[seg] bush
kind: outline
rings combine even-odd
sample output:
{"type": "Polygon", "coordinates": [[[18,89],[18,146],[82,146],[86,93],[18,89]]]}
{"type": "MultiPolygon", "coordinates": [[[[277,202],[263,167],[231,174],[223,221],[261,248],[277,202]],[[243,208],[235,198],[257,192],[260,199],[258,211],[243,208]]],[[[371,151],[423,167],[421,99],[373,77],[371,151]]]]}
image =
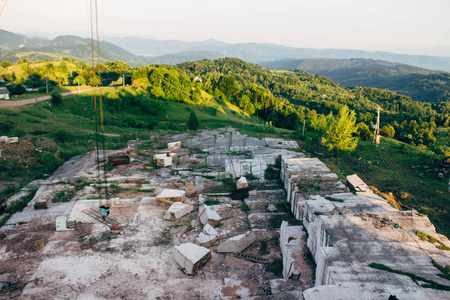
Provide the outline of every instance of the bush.
{"type": "Polygon", "coordinates": [[[44,153],[39,159],[39,161],[45,168],[46,173],[53,173],[61,164],[62,166],[63,161],[55,156],[54,154],[50,153],[44,153]]]}
{"type": "Polygon", "coordinates": [[[188,129],[191,130],[195,131],[198,130],[199,126],[198,118],[193,110],[191,110],[187,125],[188,125],[188,129]]]}
{"type": "Polygon", "coordinates": [[[27,92],[24,86],[20,84],[12,84],[8,86],[7,87],[7,88],[12,95],[21,95],[27,92]]]}
{"type": "Polygon", "coordinates": [[[51,103],[56,106],[60,106],[62,103],[62,98],[61,94],[57,92],[53,92],[51,95],[51,103]]]}
{"type": "Polygon", "coordinates": [[[23,137],[27,133],[24,129],[16,127],[12,130],[11,135],[17,137],[23,137]]]}
{"type": "Polygon", "coordinates": [[[73,139],[73,135],[70,133],[62,129],[60,129],[54,132],[53,132],[52,136],[58,141],[62,143],[68,142],[69,141],[73,139]]]}
{"type": "Polygon", "coordinates": [[[13,128],[13,126],[9,124],[0,122],[0,133],[3,134],[8,134],[13,128]]]}

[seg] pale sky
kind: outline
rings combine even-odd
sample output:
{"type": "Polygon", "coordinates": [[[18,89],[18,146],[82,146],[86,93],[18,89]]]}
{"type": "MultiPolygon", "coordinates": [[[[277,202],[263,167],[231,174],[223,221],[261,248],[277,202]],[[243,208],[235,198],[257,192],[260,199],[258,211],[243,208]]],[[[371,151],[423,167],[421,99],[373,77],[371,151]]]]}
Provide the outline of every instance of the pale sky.
{"type": "MultiPolygon", "coordinates": [[[[99,30],[100,39],[104,36],[134,36],[168,40],[199,41],[214,39],[230,43],[255,42],[277,44],[296,47],[348,49],[354,49],[400,53],[450,56],[450,0],[252,0],[162,0],[158,1],[146,0],[98,0],[99,30]]],[[[89,33],[88,12],[89,0],[9,0],[0,18],[0,28],[17,33],[50,36],[70,34],[88,37],[89,33]]]]}

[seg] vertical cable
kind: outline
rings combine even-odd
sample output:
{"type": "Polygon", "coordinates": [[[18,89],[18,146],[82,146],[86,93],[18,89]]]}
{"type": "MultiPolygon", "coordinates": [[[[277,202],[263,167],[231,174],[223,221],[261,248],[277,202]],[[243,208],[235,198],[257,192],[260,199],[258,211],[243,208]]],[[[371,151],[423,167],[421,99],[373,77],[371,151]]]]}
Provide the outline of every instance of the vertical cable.
{"type": "MultiPolygon", "coordinates": [[[[101,136],[102,150],[103,158],[105,161],[105,151],[104,134],[103,111],[102,99],[101,82],[100,58],[99,32],[98,27],[98,15],[97,0],[95,0],[95,9],[96,27],[97,49],[97,70],[99,81],[99,92],[100,116],[101,132],[101,136]]],[[[106,166],[106,161],[103,165],[104,188],[105,194],[105,201],[109,200],[108,199],[107,189],[106,166]]]]}

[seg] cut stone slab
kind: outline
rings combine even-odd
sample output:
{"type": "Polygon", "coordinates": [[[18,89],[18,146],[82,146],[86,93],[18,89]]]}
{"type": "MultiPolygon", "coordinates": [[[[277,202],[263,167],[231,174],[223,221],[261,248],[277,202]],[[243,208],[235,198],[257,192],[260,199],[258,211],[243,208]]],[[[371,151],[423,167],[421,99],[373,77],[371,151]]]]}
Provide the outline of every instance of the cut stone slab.
{"type": "Polygon", "coordinates": [[[165,213],[163,217],[166,220],[175,220],[180,218],[189,213],[193,210],[193,206],[189,204],[187,204],[180,202],[174,202],[170,207],[165,213]]]}
{"type": "Polygon", "coordinates": [[[304,257],[303,249],[300,242],[302,237],[304,233],[302,226],[288,226],[288,222],[283,221],[281,225],[280,234],[280,246],[282,254],[283,260],[283,276],[286,280],[292,276],[299,278],[301,274],[301,266],[304,262],[303,255],[304,257]]]}
{"type": "Polygon", "coordinates": [[[203,206],[200,210],[199,215],[200,220],[203,225],[209,224],[212,226],[216,226],[220,223],[221,219],[220,215],[215,211],[211,209],[211,208],[207,206],[203,206]]]}
{"type": "Polygon", "coordinates": [[[171,151],[175,151],[181,149],[181,141],[177,141],[177,142],[168,143],[167,146],[168,144],[168,149],[171,151]]]}
{"type": "Polygon", "coordinates": [[[211,250],[201,246],[191,243],[185,243],[178,246],[175,246],[173,250],[174,259],[183,269],[186,274],[191,275],[195,275],[199,269],[205,265],[211,258],[211,250]]]}
{"type": "Polygon", "coordinates": [[[197,189],[196,189],[194,184],[192,182],[185,186],[186,193],[189,198],[193,198],[197,197],[198,193],[197,189]]]}
{"type": "Polygon", "coordinates": [[[242,176],[236,183],[236,189],[243,189],[247,188],[247,189],[249,188],[248,183],[246,178],[242,176]]]}
{"type": "Polygon", "coordinates": [[[185,199],[185,191],[172,189],[164,189],[162,192],[155,197],[156,203],[156,205],[162,206],[171,205],[172,203],[179,202],[183,202],[185,199]]]}
{"type": "Polygon", "coordinates": [[[245,234],[243,234],[235,236],[229,239],[220,245],[218,246],[217,251],[223,253],[239,253],[246,249],[249,246],[254,242],[255,242],[256,238],[255,234],[252,232],[248,232],[245,234]]]}

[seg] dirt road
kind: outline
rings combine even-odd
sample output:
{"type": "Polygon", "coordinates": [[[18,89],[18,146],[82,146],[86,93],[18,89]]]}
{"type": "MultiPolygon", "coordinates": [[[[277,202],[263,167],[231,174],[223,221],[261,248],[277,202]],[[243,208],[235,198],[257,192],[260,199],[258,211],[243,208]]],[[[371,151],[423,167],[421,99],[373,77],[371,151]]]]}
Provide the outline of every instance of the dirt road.
{"type": "MultiPolygon", "coordinates": [[[[50,95],[46,96],[43,96],[35,98],[26,99],[14,101],[15,100],[10,100],[8,101],[4,100],[0,100],[0,108],[14,107],[21,106],[28,104],[34,103],[51,99],[50,95]]],[[[78,91],[73,91],[69,92],[61,93],[62,96],[72,95],[78,93],[78,91]]],[[[80,93],[81,93],[93,90],[93,88],[89,89],[81,90],[80,93]]],[[[107,87],[103,87],[101,88],[105,88],[107,87]]]]}

